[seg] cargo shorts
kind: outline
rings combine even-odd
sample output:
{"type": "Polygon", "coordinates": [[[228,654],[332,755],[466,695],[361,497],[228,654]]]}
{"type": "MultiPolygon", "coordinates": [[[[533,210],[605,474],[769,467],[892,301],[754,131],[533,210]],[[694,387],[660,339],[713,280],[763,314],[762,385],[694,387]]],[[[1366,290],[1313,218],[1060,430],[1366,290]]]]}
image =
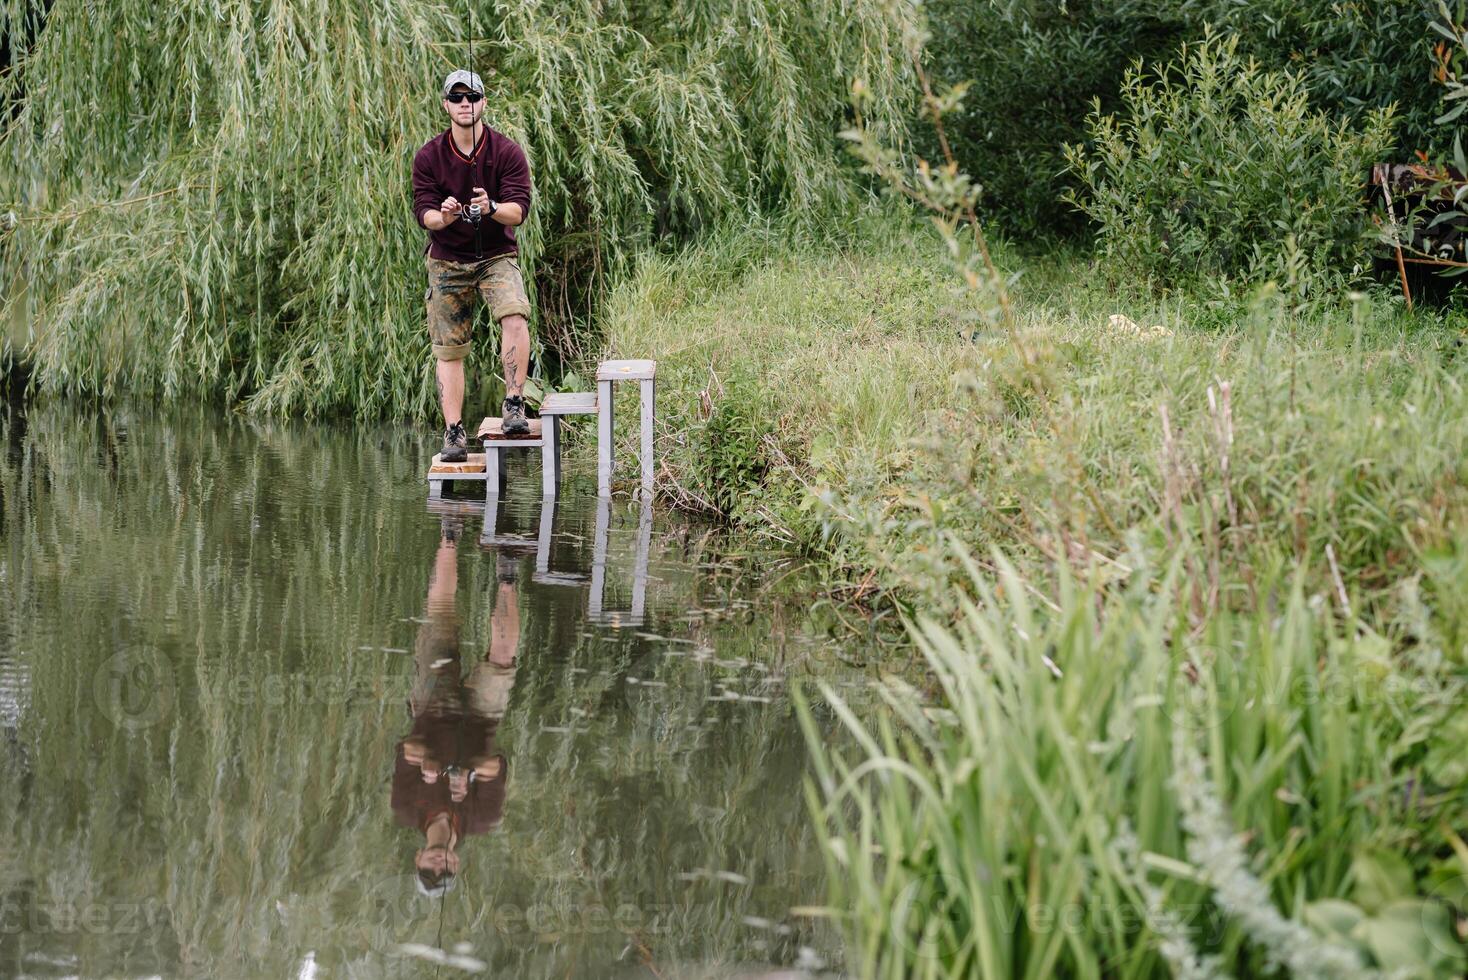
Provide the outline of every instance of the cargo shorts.
{"type": "Polygon", "coordinates": [[[425,298],[428,328],[435,358],[444,361],[461,360],[469,354],[477,298],[482,298],[496,323],[511,315],[530,316],[530,307],[516,255],[506,254],[467,264],[427,257],[426,264],[428,286],[425,298]]]}

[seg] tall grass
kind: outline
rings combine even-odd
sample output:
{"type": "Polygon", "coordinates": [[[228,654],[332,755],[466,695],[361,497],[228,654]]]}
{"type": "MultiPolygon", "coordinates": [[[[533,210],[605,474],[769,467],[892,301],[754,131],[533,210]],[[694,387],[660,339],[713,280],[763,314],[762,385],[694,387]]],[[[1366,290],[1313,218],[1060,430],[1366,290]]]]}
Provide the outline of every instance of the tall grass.
{"type": "Polygon", "coordinates": [[[836,751],[812,728],[808,734],[819,768],[810,803],[823,827],[833,913],[846,927],[861,977],[1230,976],[1457,976],[1468,962],[1454,919],[1464,911],[1460,889],[1432,894],[1440,884],[1468,881],[1468,853],[1453,828],[1462,825],[1462,787],[1440,784],[1399,749],[1418,732],[1446,724],[1461,713],[1465,679],[1443,665],[1442,634],[1425,634],[1414,657],[1395,661],[1382,635],[1312,599],[1286,561],[1273,566],[1265,581],[1278,600],[1272,610],[1217,614],[1188,629],[1183,564],[1136,567],[1126,581],[1104,588],[1063,575],[1055,593],[1036,597],[1015,567],[996,554],[997,577],[970,565],[976,598],[952,628],[921,620],[912,632],[936,683],[931,698],[896,683],[887,690],[892,716],[862,721],[827,690],[861,747],[854,752],[836,751]]]}
{"type": "Polygon", "coordinates": [[[769,208],[822,217],[850,194],[833,135],[845,110],[846,78],[862,76],[877,96],[877,114],[894,136],[903,128],[905,62],[890,56],[905,10],[877,2],[727,3],[684,8],[639,2],[389,3],[115,4],[5,0],[0,18],[15,63],[1,76],[0,282],[27,284],[5,298],[24,305],[28,330],[18,352],[34,362],[36,387],[73,393],[208,394],[243,399],[257,412],[413,415],[428,408],[432,394],[422,310],[421,232],[410,218],[408,168],[413,150],[444,125],[436,94],[443,75],[466,60],[471,39],[489,84],[486,120],[523,143],[531,161],[536,200],[522,238],[526,269],[541,283],[537,321],[542,342],[571,356],[579,352],[591,305],[632,253],[665,235],[688,236],[710,221],[769,208]]]}

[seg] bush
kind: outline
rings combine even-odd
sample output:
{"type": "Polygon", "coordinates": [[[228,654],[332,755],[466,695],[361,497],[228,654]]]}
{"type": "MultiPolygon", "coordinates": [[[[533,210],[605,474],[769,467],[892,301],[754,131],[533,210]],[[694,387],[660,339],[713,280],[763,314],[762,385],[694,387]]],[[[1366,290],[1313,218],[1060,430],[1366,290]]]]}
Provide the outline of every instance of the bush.
{"type": "Polygon", "coordinates": [[[1087,121],[1093,147],[1069,146],[1067,156],[1083,187],[1069,198],[1097,224],[1102,252],[1120,267],[1170,284],[1215,275],[1261,275],[1299,280],[1359,274],[1369,247],[1361,194],[1371,163],[1387,151],[1392,111],[1369,112],[1357,128],[1312,110],[1304,83],[1293,73],[1267,71],[1239,55],[1237,38],[1211,37],[1185,48],[1179,61],[1152,77],[1138,63],[1127,74],[1123,87],[1124,116],[1104,114],[1098,104],[1087,121]]]}
{"type": "MultiPolygon", "coordinates": [[[[1052,235],[1080,232],[1083,222],[1062,201],[1061,190],[1074,182],[1065,175],[1064,144],[1083,140],[1086,111],[1094,97],[1107,109],[1114,109],[1128,63],[1137,56],[1167,58],[1181,41],[1178,28],[1157,5],[1130,0],[1000,0],[978,3],[967,0],[930,0],[924,6],[930,32],[925,60],[937,85],[969,84],[963,103],[944,118],[952,148],[963,168],[984,186],[983,210],[1000,216],[1005,229],[1052,235]]],[[[912,126],[918,155],[937,160],[941,152],[926,121],[912,126]]]]}

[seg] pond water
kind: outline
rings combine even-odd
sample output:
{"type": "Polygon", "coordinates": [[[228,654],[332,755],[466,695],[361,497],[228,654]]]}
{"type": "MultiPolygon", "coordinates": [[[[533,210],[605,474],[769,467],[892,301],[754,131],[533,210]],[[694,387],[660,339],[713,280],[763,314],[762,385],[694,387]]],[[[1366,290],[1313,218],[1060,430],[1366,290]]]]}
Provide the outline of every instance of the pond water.
{"type": "Polygon", "coordinates": [[[507,495],[488,513],[483,499],[429,503],[422,475],[428,439],[397,429],[252,422],[198,412],[162,417],[147,407],[92,413],[48,405],[0,410],[0,734],[0,976],[78,976],[755,976],[838,965],[834,930],[807,908],[823,901],[822,863],[802,798],[806,757],[790,691],[815,675],[861,698],[870,675],[812,619],[814,591],[794,563],[711,527],[594,498],[594,479],[571,472],[559,504],[544,507],[531,459],[513,461],[507,495]]]}

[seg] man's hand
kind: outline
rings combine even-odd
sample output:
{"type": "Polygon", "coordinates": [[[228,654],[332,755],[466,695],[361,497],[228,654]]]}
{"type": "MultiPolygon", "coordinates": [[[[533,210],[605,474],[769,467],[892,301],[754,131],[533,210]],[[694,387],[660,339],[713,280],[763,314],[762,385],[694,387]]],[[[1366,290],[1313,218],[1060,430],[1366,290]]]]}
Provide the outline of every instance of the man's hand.
{"type": "Polygon", "coordinates": [[[481,214],[488,216],[490,208],[490,202],[487,192],[484,188],[476,186],[472,188],[474,195],[471,200],[470,205],[477,204],[480,208],[481,214]]]}
{"type": "Polygon", "coordinates": [[[450,196],[444,200],[437,210],[424,210],[422,224],[431,231],[441,230],[451,224],[461,214],[462,206],[455,197],[450,196]]]}

